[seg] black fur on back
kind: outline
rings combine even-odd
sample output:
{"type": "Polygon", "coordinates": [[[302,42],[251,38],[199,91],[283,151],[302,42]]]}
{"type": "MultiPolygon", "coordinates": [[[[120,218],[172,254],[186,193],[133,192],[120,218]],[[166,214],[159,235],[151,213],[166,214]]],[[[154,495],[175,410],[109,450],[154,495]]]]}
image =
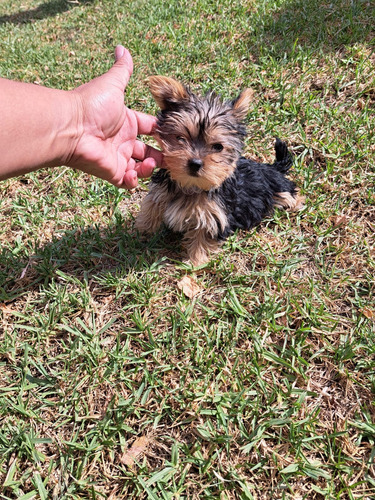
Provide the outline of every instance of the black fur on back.
{"type": "Polygon", "coordinates": [[[289,192],[294,196],[296,192],[296,185],[284,175],[290,168],[292,164],[292,158],[285,143],[278,138],[275,145],[276,159],[273,164],[258,163],[252,160],[242,157],[238,161],[234,174],[226,180],[220,188],[211,194],[226,208],[228,224],[224,231],[219,232],[218,238],[224,240],[237,229],[249,229],[259,224],[263,218],[271,213],[275,204],[274,196],[276,193],[289,192]]]}

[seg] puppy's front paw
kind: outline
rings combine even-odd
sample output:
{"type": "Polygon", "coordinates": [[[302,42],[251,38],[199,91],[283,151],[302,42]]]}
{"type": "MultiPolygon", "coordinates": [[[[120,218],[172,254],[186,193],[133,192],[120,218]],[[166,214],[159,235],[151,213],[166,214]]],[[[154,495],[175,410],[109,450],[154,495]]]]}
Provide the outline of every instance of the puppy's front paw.
{"type": "Polygon", "coordinates": [[[209,255],[208,253],[200,252],[200,253],[192,255],[189,255],[189,259],[193,266],[196,267],[201,266],[208,263],[211,260],[209,255]]]}

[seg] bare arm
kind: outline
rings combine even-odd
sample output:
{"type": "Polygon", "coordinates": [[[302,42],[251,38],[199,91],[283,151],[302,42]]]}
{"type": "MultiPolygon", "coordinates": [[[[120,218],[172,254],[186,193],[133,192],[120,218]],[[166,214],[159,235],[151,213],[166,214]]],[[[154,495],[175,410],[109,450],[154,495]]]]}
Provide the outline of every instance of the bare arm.
{"type": "Polygon", "coordinates": [[[0,174],[2,179],[25,173],[39,168],[64,164],[72,149],[73,144],[77,142],[77,134],[79,125],[78,112],[78,104],[68,92],[42,87],[36,85],[0,79],[0,114],[1,118],[0,139],[0,174]]]}
{"type": "Polygon", "coordinates": [[[161,152],[146,145],[136,138],[141,134],[152,135],[155,124],[155,117],[128,109],[124,104],[124,91],[131,75],[133,67],[130,53],[120,45],[115,52],[116,62],[107,73],[71,91],[58,90],[30,84],[0,79],[0,180],[12,177],[45,167],[53,167],[67,165],[104,179],[119,187],[131,188],[137,186],[137,178],[151,175],[153,168],[162,162],[161,152]]]}

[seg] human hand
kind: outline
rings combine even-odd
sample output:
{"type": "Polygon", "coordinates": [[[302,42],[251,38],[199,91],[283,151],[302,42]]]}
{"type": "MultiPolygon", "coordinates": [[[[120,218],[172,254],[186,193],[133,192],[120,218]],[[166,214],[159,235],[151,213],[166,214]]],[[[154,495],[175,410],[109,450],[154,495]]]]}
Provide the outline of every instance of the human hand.
{"type": "Polygon", "coordinates": [[[108,181],[118,187],[130,189],[136,187],[139,177],[147,177],[151,175],[154,168],[162,163],[162,153],[137,139],[138,135],[152,135],[156,124],[155,117],[129,109],[124,104],[124,92],[133,70],[133,64],[131,54],[120,44],[115,51],[115,63],[108,72],[70,92],[77,98],[78,106],[78,120],[79,138],[72,154],[67,162],[68,166],[78,169],[108,181]]]}

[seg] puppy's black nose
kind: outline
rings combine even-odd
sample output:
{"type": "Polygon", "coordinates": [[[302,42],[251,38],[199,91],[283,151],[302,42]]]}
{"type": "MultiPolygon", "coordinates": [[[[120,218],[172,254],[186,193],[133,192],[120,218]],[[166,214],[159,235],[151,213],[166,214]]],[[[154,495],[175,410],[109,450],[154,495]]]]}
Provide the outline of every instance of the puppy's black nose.
{"type": "Polygon", "coordinates": [[[203,166],[203,162],[201,159],[197,158],[193,158],[188,161],[188,166],[190,175],[195,176],[196,176],[198,172],[202,167],[203,166]]]}

